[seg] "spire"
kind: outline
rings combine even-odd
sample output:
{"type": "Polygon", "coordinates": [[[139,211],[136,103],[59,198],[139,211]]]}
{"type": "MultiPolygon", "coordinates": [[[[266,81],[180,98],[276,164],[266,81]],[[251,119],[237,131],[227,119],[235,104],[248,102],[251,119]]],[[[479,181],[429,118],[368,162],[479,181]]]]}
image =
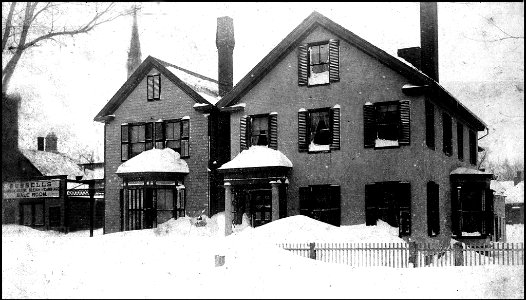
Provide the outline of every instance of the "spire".
{"type": "Polygon", "coordinates": [[[128,73],[128,79],[131,75],[142,62],[141,54],[139,37],[137,21],[137,11],[138,9],[135,5],[133,8],[133,22],[131,39],[130,46],[128,53],[127,67],[128,73]]]}

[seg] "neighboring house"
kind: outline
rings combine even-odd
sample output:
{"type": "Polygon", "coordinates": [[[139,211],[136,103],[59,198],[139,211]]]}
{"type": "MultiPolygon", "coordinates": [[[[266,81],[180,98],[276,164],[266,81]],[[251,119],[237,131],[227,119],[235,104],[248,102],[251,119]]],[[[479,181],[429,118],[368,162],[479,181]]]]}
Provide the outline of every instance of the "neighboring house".
{"type": "Polygon", "coordinates": [[[505,200],[506,206],[505,204],[506,222],[508,224],[524,224],[524,181],[521,181],[511,188],[507,189],[505,192],[506,199],[505,200]]]}
{"type": "Polygon", "coordinates": [[[78,164],[84,172],[83,180],[94,180],[95,182],[95,188],[104,190],[104,162],[93,162],[91,163],[80,163],[78,164]]]}
{"type": "Polygon", "coordinates": [[[487,129],[487,125],[464,106],[438,83],[438,75],[436,3],[422,3],[421,8],[422,48],[410,48],[398,52],[414,65],[390,55],[317,12],[313,12],[266,56],[227,94],[217,104],[221,111],[230,112],[231,152],[232,161],[218,169],[224,175],[226,224],[233,218],[238,222],[240,213],[247,213],[254,227],[290,215],[303,214],[337,226],[365,223],[371,226],[381,219],[398,228],[400,236],[416,239],[455,239],[465,241],[485,241],[493,232],[493,202],[490,187],[491,173],[476,170],[478,133],[487,129]],[[261,151],[260,147],[270,148],[263,155],[269,159],[253,162],[261,151]]]}
{"type": "Polygon", "coordinates": [[[155,227],[171,217],[190,216],[213,213],[223,206],[221,199],[224,193],[218,193],[218,186],[223,181],[216,173],[217,167],[229,160],[228,123],[228,113],[221,113],[214,105],[222,95],[232,88],[232,54],[234,43],[232,19],[227,17],[219,18],[216,41],[219,57],[219,81],[201,75],[150,56],[137,66],[133,66],[133,62],[141,62],[136,19],[134,18],[128,63],[129,78],[95,117],[94,121],[103,122],[105,127],[104,172],[106,205],[104,233],[155,227]],[[160,170],[152,167],[163,163],[162,159],[169,159],[174,166],[166,165],[160,170]],[[146,168],[123,168],[127,162],[137,167],[138,162],[147,164],[146,168]],[[185,162],[189,171],[181,173],[175,166],[185,162]],[[176,154],[157,151],[166,148],[172,149],[176,154]],[[150,160],[143,161],[145,156],[150,160]]]}
{"type": "Polygon", "coordinates": [[[494,192],[493,197],[494,202],[493,206],[494,210],[494,216],[493,241],[506,242],[506,217],[505,204],[506,194],[505,196],[506,187],[500,182],[496,180],[491,180],[490,187],[494,192]]]}
{"type": "Polygon", "coordinates": [[[37,137],[37,150],[27,149],[21,149],[20,152],[23,158],[22,163],[35,172],[29,176],[13,176],[3,180],[2,223],[7,224],[20,224],[44,230],[52,229],[63,231],[72,231],[90,228],[92,219],[94,228],[102,226],[104,200],[103,196],[98,199],[91,197],[88,188],[94,188],[94,183],[89,181],[82,181],[85,174],[74,160],[57,150],[57,138],[54,133],[50,133],[45,137],[37,137]]]}

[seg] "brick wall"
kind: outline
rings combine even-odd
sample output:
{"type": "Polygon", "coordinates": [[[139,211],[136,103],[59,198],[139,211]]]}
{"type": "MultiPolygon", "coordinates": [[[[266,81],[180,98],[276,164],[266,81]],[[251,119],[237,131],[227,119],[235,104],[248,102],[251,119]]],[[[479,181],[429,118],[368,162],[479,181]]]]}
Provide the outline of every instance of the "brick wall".
{"type": "MultiPolygon", "coordinates": [[[[105,233],[120,231],[120,208],[119,191],[123,180],[114,174],[121,163],[121,123],[147,122],[153,122],[159,119],[167,120],[181,118],[185,116],[190,116],[190,157],[185,159],[188,165],[190,173],[185,177],[184,182],[186,189],[186,211],[189,216],[199,215],[202,210],[206,215],[208,204],[208,135],[207,116],[192,109],[195,101],[177,86],[161,74],[161,100],[147,102],[146,76],[115,112],[115,119],[105,125],[105,197],[106,201],[105,216],[105,233]]],[[[158,74],[157,70],[153,69],[148,74],[158,74]]]]}
{"type": "MultiPolygon", "coordinates": [[[[239,139],[240,118],[244,115],[250,115],[274,112],[278,112],[278,149],[292,161],[293,167],[289,179],[287,211],[289,215],[299,214],[298,187],[319,184],[336,184],[341,186],[341,225],[347,225],[365,223],[365,184],[384,181],[407,181],[411,183],[412,206],[412,238],[427,238],[426,191],[427,182],[432,180],[439,184],[440,196],[441,235],[437,240],[449,234],[450,230],[449,173],[458,166],[468,166],[469,159],[467,129],[465,125],[464,146],[464,161],[458,161],[456,153],[456,119],[453,117],[453,155],[449,157],[442,152],[442,132],[441,107],[437,107],[435,114],[436,150],[429,149],[425,143],[425,116],[423,96],[412,97],[402,94],[402,86],[410,82],[399,74],[353,46],[340,39],[340,81],[323,86],[305,87],[298,87],[297,52],[293,51],[287,55],[255,86],[241,99],[240,103],[247,103],[245,110],[231,114],[231,157],[233,158],[240,152],[239,139]],[[411,101],[411,145],[392,149],[380,149],[364,148],[363,131],[363,105],[368,102],[392,101],[406,99],[411,101]],[[312,153],[298,152],[298,112],[300,108],[308,109],[331,107],[337,104],[341,106],[341,149],[327,153],[312,153]]],[[[302,43],[322,41],[338,37],[318,27],[302,43]]]]}

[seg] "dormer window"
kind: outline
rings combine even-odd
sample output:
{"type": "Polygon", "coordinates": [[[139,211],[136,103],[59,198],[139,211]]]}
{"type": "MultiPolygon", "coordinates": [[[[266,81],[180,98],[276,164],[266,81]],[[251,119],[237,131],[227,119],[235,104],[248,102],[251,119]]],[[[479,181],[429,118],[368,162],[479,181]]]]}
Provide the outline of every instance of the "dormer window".
{"type": "Polygon", "coordinates": [[[160,100],[160,99],[161,77],[159,73],[155,75],[148,75],[147,78],[147,100],[150,101],[156,100],[160,100]]]}
{"type": "Polygon", "coordinates": [[[298,66],[298,83],[301,87],[305,85],[310,86],[324,85],[339,81],[339,40],[332,39],[328,41],[299,45],[298,66]]]}

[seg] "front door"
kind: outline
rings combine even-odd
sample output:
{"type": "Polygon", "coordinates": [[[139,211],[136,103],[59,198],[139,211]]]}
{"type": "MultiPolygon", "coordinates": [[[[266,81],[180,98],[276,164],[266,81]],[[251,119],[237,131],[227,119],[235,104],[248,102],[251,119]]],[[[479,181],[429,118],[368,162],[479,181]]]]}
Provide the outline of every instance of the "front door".
{"type": "Polygon", "coordinates": [[[263,225],[272,221],[272,209],[271,205],[272,201],[272,197],[271,190],[264,189],[266,190],[254,190],[249,192],[250,203],[251,211],[251,219],[252,227],[255,227],[263,225]]]}

